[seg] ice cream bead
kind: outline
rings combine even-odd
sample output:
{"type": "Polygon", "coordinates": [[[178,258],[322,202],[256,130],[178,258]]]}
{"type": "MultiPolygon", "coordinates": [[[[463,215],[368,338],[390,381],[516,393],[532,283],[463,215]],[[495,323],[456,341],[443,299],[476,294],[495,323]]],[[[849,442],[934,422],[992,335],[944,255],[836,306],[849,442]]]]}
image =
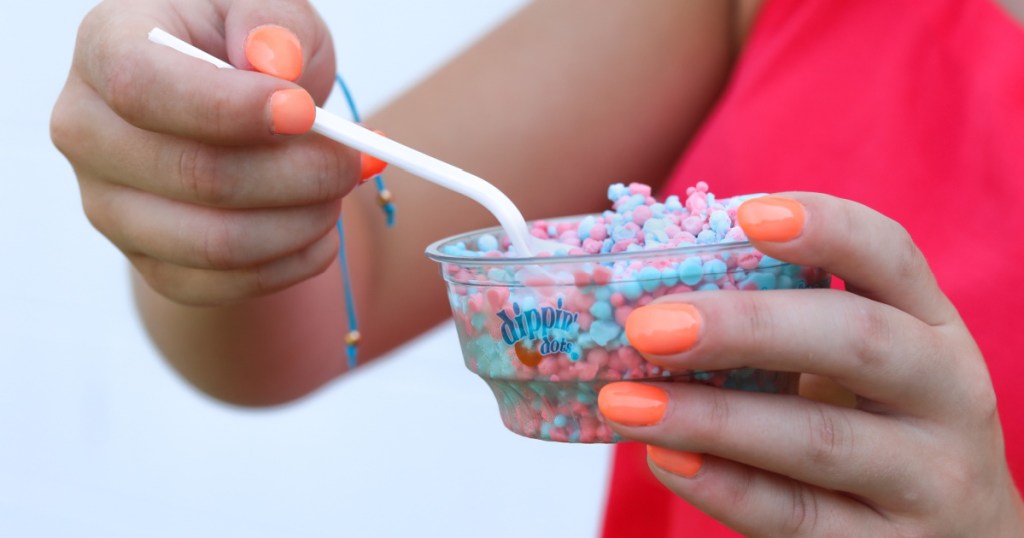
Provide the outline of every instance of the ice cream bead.
{"type": "Polygon", "coordinates": [[[693,382],[740,390],[787,393],[796,392],[797,375],[744,368],[710,372],[685,370],[670,371],[648,362],[631,346],[624,328],[631,311],[667,294],[717,290],[760,290],[828,287],[831,277],[820,269],[790,265],[764,255],[752,247],[735,221],[738,206],[755,195],[717,199],[703,181],[687,189],[685,201],[673,195],[660,202],[653,197],[649,186],[636,183],[610,185],[607,194],[612,208],[599,214],[534,221],[529,232],[539,238],[556,240],[566,246],[549,256],[521,258],[497,229],[478,231],[442,240],[428,247],[427,255],[440,263],[467,367],[485,380],[496,396],[504,423],[511,430],[527,437],[566,442],[618,442],[596,407],[597,393],[604,384],[620,380],[647,380],[693,382]]]}

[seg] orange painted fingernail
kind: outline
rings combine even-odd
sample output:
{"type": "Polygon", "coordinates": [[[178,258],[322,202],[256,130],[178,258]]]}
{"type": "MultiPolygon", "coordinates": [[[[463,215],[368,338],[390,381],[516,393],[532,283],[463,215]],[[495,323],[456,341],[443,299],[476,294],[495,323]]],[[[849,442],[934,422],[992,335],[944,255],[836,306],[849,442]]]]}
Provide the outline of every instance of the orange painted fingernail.
{"type": "Polygon", "coordinates": [[[271,127],[273,133],[290,135],[307,133],[312,127],[315,119],[315,104],[309,93],[302,89],[287,89],[274,92],[270,99],[271,127]]]}
{"type": "Polygon", "coordinates": [[[301,45],[297,36],[289,30],[280,26],[270,24],[257,27],[250,31],[246,39],[244,48],[246,57],[249,62],[256,70],[285,80],[294,81],[300,77],[303,67],[303,62],[301,45]]]}
{"type": "Polygon", "coordinates": [[[660,422],[666,411],[668,400],[668,395],[663,389],[650,385],[632,382],[616,382],[607,385],[600,390],[598,397],[598,405],[601,412],[608,420],[629,426],[648,426],[660,422]]]}
{"type": "Polygon", "coordinates": [[[698,473],[702,465],[702,454],[681,451],[677,451],[652,445],[647,445],[647,456],[654,464],[670,473],[687,478],[692,478],[698,473]]]}
{"type": "Polygon", "coordinates": [[[737,209],[737,222],[749,238],[755,240],[779,242],[788,241],[798,237],[803,229],[805,218],[805,211],[802,205],[797,201],[787,198],[772,196],[768,196],[747,200],[737,209]]]}
{"type": "Polygon", "coordinates": [[[682,352],[692,347],[697,341],[701,326],[701,316],[694,306],[683,303],[655,303],[638,308],[631,313],[627,319],[625,329],[630,344],[642,353],[654,355],[670,355],[682,352]]]}
{"type": "MultiPolygon", "coordinates": [[[[388,164],[388,163],[370,155],[361,152],[361,167],[360,184],[365,182],[384,171],[388,164]]],[[[374,132],[383,136],[382,131],[374,131],[374,132]]]]}
{"type": "Polygon", "coordinates": [[[364,183],[375,176],[383,172],[387,166],[386,162],[367,154],[363,153],[361,155],[361,170],[360,183],[364,183]]]}

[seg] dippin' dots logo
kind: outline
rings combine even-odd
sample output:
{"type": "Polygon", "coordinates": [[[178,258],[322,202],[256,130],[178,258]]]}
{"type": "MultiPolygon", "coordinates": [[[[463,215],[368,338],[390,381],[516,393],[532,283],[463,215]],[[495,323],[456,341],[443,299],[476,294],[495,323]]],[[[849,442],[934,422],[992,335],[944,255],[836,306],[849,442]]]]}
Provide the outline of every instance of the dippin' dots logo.
{"type": "Polygon", "coordinates": [[[511,313],[505,308],[496,314],[502,323],[500,328],[503,341],[510,346],[514,346],[519,360],[528,366],[536,366],[540,361],[541,357],[558,353],[565,353],[575,360],[580,356],[574,344],[563,338],[556,338],[552,332],[567,333],[573,329],[578,322],[579,313],[563,309],[563,299],[559,297],[556,307],[548,306],[523,310],[517,302],[513,303],[511,313]],[[540,341],[536,349],[528,349],[522,340],[533,342],[540,341]]]}

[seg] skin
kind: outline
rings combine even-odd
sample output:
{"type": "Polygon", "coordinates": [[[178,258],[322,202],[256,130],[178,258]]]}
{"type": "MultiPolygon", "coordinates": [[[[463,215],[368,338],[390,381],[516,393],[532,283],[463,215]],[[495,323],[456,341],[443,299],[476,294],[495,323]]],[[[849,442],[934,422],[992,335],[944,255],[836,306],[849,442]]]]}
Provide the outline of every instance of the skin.
{"type": "MultiPolygon", "coordinates": [[[[397,228],[385,231],[371,192],[355,191],[358,155],[314,135],[272,135],[268,100],[275,90],[305,87],[319,103],[330,90],[335,62],[327,28],[308,4],[299,0],[107,0],[82,21],[70,76],[52,115],[52,139],[74,166],[88,219],[132,262],[138,309],[154,342],[183,377],[216,398],[242,405],[271,405],[299,398],[343,373],[344,346],[336,328],[347,326],[335,260],[338,240],[333,223],[342,207],[362,332],[361,360],[370,360],[446,318],[449,311],[435,266],[421,255],[430,240],[490,224],[491,218],[471,202],[392,169],[388,183],[403,209],[397,228]],[[247,70],[242,42],[250,29],[267,22],[289,27],[303,44],[305,71],[295,84],[247,70]],[[146,42],[151,27],[160,26],[243,69],[223,72],[146,42]]],[[[798,397],[773,399],[694,386],[669,386],[669,409],[660,423],[645,427],[614,426],[627,437],[670,448],[706,454],[698,475],[688,480],[651,465],[656,476],[675,493],[732,527],[752,535],[834,535],[857,531],[885,535],[1008,535],[1024,533],[1020,500],[1007,469],[991,385],[974,341],[933,281],[898,277],[931,273],[899,224],[862,206],[832,198],[792,192],[809,215],[802,235],[792,241],[756,245],[774,258],[824,267],[843,278],[854,294],[823,290],[801,293],[686,295],[705,318],[698,344],[688,352],[658,360],[707,369],[728,368],[730,357],[744,356],[744,365],[807,372],[806,385],[823,399],[855,393],[855,409],[798,397]],[[802,316],[836,320],[827,342],[793,331],[802,316]],[[849,244],[848,228],[878,230],[872,244],[849,244]],[[719,412],[688,412],[696,406],[719,412]],[[944,379],[966,380],[952,387],[944,379]]],[[[605,185],[624,177],[658,186],[721,92],[760,2],[708,0],[610,0],[594,10],[566,0],[549,0],[531,5],[365,123],[399,140],[493,181],[533,217],[590,212],[601,208],[605,185]]],[[[1011,0],[1006,11],[1019,14],[1019,0],[1011,0]]]]}

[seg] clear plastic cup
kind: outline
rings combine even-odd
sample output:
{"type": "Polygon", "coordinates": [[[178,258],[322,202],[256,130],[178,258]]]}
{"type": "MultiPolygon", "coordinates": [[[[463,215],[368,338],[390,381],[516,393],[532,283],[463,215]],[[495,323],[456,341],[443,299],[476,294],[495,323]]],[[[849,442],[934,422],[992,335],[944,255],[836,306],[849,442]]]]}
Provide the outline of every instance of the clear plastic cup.
{"type": "MultiPolygon", "coordinates": [[[[666,294],[722,289],[757,290],[829,287],[830,275],[821,269],[790,264],[764,256],[746,241],[608,254],[519,258],[501,258],[494,253],[467,256],[459,245],[476,252],[480,237],[504,239],[499,227],[448,237],[429,246],[425,255],[440,264],[467,368],[485,380],[496,396],[503,423],[510,430],[525,437],[564,442],[616,442],[622,440],[606,424],[596,405],[597,395],[603,385],[620,380],[700,383],[730,389],[776,393],[796,393],[799,375],[746,368],[717,371],[667,370],[648,362],[630,345],[623,328],[630,311],[666,294]]],[[[554,225],[582,220],[580,216],[545,221],[554,225]]]]}

